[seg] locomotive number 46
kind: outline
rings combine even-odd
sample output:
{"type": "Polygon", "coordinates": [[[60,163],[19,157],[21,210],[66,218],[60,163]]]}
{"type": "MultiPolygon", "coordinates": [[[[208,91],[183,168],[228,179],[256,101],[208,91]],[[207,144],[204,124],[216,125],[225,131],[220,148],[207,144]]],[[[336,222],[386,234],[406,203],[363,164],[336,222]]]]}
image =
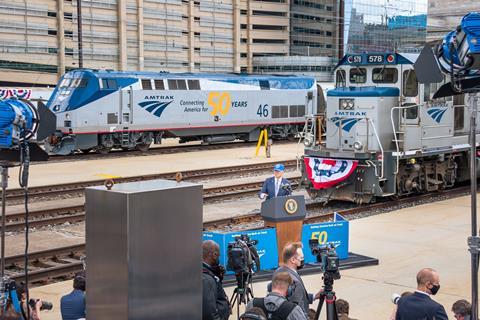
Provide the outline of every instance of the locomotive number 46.
{"type": "Polygon", "coordinates": [[[266,105],[259,105],[258,109],[257,110],[257,115],[259,115],[261,117],[268,117],[269,113],[268,106],[268,104],[264,104],[266,105]]]}

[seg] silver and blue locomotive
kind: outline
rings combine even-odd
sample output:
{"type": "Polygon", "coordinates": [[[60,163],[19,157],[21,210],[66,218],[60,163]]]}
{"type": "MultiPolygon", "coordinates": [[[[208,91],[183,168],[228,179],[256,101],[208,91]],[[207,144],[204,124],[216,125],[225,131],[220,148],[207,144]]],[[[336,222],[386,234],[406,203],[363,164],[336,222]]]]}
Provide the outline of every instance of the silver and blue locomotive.
{"type": "Polygon", "coordinates": [[[326,114],[307,117],[307,133],[305,137],[305,152],[302,163],[302,181],[312,198],[345,200],[360,203],[374,202],[376,198],[439,190],[469,179],[468,135],[470,124],[464,95],[434,99],[433,95],[443,83],[425,85],[418,83],[414,68],[418,54],[383,53],[379,54],[348,54],[340,61],[335,70],[336,88],[328,91],[326,114]],[[326,133],[321,132],[321,116],[326,124],[326,133]]]}
{"type": "Polygon", "coordinates": [[[86,151],[93,149],[101,153],[105,153],[114,148],[147,150],[152,142],[160,143],[163,138],[178,137],[181,142],[200,140],[206,143],[237,140],[256,141],[261,128],[268,128],[272,138],[284,138],[295,135],[303,130],[305,115],[317,113],[317,85],[315,79],[309,77],[230,74],[198,74],[190,73],[178,74],[151,72],[128,72],[76,70],[65,74],[59,82],[48,103],[48,107],[57,115],[57,132],[46,142],[45,147],[50,154],[69,154],[77,150],[86,151]]]}

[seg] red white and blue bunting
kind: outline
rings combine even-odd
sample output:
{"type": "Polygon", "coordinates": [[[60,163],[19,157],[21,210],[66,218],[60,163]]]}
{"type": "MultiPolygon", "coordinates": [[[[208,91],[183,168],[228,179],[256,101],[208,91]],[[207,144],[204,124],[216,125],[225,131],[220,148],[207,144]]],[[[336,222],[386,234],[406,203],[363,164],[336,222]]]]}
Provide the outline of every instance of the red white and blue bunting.
{"type": "Polygon", "coordinates": [[[0,89],[0,100],[4,100],[13,97],[15,97],[19,99],[29,99],[31,95],[32,91],[33,90],[27,89],[0,89]]]}
{"type": "Polygon", "coordinates": [[[304,157],[304,161],[308,177],[312,183],[315,189],[324,189],[329,188],[348,178],[354,171],[359,161],[353,160],[330,159],[313,157],[304,157]]]}

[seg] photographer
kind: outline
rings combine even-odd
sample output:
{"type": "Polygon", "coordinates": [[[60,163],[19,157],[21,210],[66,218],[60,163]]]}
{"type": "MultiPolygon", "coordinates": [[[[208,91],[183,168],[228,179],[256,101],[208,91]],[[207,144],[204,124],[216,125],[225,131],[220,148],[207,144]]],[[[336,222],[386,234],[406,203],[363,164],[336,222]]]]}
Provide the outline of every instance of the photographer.
{"type": "Polygon", "coordinates": [[[24,283],[20,283],[17,287],[17,294],[19,298],[20,302],[20,306],[23,319],[36,320],[40,320],[40,312],[42,309],[42,302],[40,299],[34,300],[36,299],[30,299],[27,304],[27,289],[24,283]]]}
{"type": "Polygon", "coordinates": [[[292,289],[293,288],[292,294],[287,298],[287,300],[296,304],[301,308],[305,316],[308,317],[309,305],[313,303],[314,300],[319,298],[320,292],[315,295],[308,293],[300,276],[297,271],[303,268],[304,264],[304,255],[302,250],[303,246],[301,242],[296,242],[294,243],[288,243],[283,250],[283,259],[284,265],[278,268],[275,272],[275,274],[281,272],[287,272],[291,277],[293,281],[292,289]]]}
{"type": "Polygon", "coordinates": [[[286,298],[290,287],[293,283],[291,276],[286,272],[277,272],[273,275],[271,292],[264,298],[255,298],[247,304],[247,311],[255,307],[263,310],[267,316],[267,319],[278,320],[307,320],[307,319],[302,309],[297,305],[287,300],[286,298]]]}
{"type": "Polygon", "coordinates": [[[472,306],[471,305],[467,300],[461,299],[463,300],[458,300],[454,303],[452,307],[452,311],[454,314],[454,318],[457,320],[470,320],[472,306]]]}
{"type": "Polygon", "coordinates": [[[66,295],[62,296],[60,303],[61,310],[62,320],[77,320],[86,317],[85,312],[86,305],[85,300],[86,281],[84,272],[80,272],[75,275],[73,282],[73,291],[66,295]]]}
{"type": "Polygon", "coordinates": [[[218,244],[211,240],[203,241],[202,247],[203,251],[203,270],[202,274],[203,292],[203,320],[227,320],[231,312],[229,302],[224,290],[223,291],[222,283],[224,271],[223,267],[219,265],[219,259],[220,253],[218,244]]]}

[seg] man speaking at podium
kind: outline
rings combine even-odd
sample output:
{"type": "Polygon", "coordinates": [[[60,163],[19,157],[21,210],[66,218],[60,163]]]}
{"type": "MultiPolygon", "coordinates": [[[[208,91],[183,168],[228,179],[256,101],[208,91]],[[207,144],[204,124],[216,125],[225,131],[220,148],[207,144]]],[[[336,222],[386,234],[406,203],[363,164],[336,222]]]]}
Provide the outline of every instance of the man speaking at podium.
{"type": "Polygon", "coordinates": [[[286,179],[282,178],[285,169],[283,164],[276,164],[274,167],[274,177],[267,178],[263,184],[262,188],[259,194],[260,199],[265,200],[280,196],[286,196],[291,195],[292,191],[290,182],[286,179]]]}

